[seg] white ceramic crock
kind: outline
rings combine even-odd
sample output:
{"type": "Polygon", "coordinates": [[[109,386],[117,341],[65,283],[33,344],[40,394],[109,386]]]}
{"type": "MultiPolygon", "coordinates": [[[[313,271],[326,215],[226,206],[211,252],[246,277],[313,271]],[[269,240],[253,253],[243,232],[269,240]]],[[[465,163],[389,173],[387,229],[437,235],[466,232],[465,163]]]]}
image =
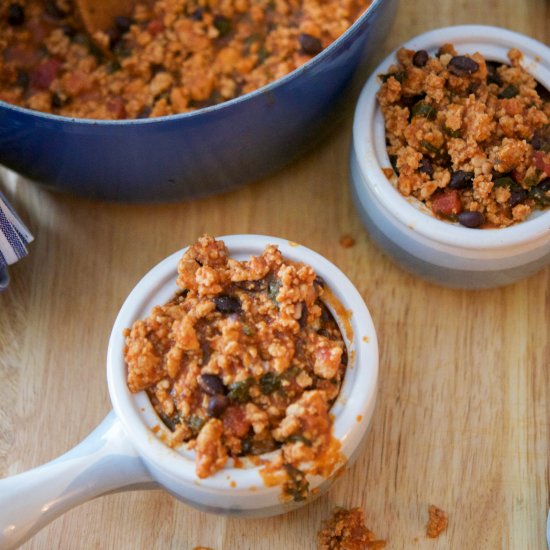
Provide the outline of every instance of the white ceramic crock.
{"type": "MultiPolygon", "coordinates": [[[[303,504],[281,501],[281,487],[266,487],[256,465],[236,468],[231,464],[207,479],[198,479],[195,473],[194,453],[181,448],[176,450],[170,449],[149,428],[163,426],[144,392],[133,394],[128,391],[126,380],[126,368],[123,357],[123,329],[130,326],[134,320],[147,316],[153,306],[167,301],[176,291],[177,262],[184,251],[179,251],[158,264],[138,283],[122,306],[111,333],[107,358],[107,378],[113,410],[88,438],[63,456],[38,468],[0,481],[0,549],[15,548],[46,524],[65,511],[85,501],[110,492],[161,486],[180,500],[207,512],[244,516],[265,516],[283,513],[303,504]]],[[[267,244],[277,244],[286,258],[311,264],[346,311],[345,317],[327,303],[339,323],[347,345],[349,362],[341,392],[332,409],[334,416],[334,436],[340,440],[342,453],[347,458],[346,467],[353,461],[366,435],[375,404],[378,370],[378,351],[376,333],[369,313],[360,294],[342,272],[322,256],[300,245],[276,238],[256,235],[233,235],[219,238],[225,242],[232,257],[242,260],[261,253],[267,244]]],[[[333,482],[333,476],[328,479],[317,477],[308,478],[313,492],[319,494],[333,482]]],[[[263,457],[275,456],[280,450],[263,457]]]]}
{"type": "MultiPolygon", "coordinates": [[[[355,111],[350,166],[350,178],[356,206],[372,238],[398,264],[414,274],[441,285],[462,288],[486,288],[509,284],[534,273],[550,262],[550,209],[534,212],[528,220],[510,227],[499,229],[471,229],[435,218],[424,205],[415,199],[403,197],[387,179],[381,169],[392,167],[385,146],[384,120],[376,99],[380,84],[378,75],[387,73],[390,66],[396,63],[394,51],[375,70],[363,88],[355,111]]],[[[550,48],[530,38],[505,29],[488,26],[468,25],[437,29],[418,36],[402,46],[414,50],[423,49],[434,55],[443,43],[452,43],[460,54],[479,52],[487,59],[509,64],[506,52],[515,47],[524,53],[522,65],[542,84],[550,90],[550,48]]]]}

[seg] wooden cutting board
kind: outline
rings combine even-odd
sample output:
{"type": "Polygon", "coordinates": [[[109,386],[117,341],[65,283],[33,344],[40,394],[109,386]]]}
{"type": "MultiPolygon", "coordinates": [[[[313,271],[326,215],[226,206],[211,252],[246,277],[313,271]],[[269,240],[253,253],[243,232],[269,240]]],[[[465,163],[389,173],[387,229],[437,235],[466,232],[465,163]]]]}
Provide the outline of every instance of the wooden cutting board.
{"type": "MultiPolygon", "coordinates": [[[[215,235],[252,232],[296,240],[326,256],[344,270],[362,293],[374,318],[380,342],[380,393],[368,441],[357,463],[339,479],[330,492],[310,505],[286,516],[259,520],[228,519],[197,512],[161,491],[125,493],[98,498],[64,515],[24,545],[28,549],[189,549],[201,545],[218,550],[314,549],[317,530],[336,505],[363,507],[369,527],[393,549],[543,549],[549,489],[550,317],[550,267],[523,282],[501,289],[472,292],[443,289],[416,279],[397,268],[373,245],[353,206],[348,186],[348,157],[352,112],[351,107],[337,130],[318,149],[275,176],[227,195],[166,206],[130,206],[104,204],[53,194],[17,178],[6,192],[36,235],[29,257],[11,269],[12,283],[8,292],[0,295],[0,476],[13,475],[58,456],[85,437],[110,410],[105,374],[105,356],[110,329],[120,305],[135,283],[152,265],[206,231],[215,235]],[[437,505],[449,513],[449,529],[435,541],[425,537],[428,505],[437,505]],[[348,249],[339,243],[346,234],[355,240],[348,249]]],[[[544,42],[550,43],[550,3],[545,0],[442,0],[402,2],[396,22],[379,54],[379,59],[406,39],[434,27],[463,23],[495,24],[528,34],[544,42]]]]}

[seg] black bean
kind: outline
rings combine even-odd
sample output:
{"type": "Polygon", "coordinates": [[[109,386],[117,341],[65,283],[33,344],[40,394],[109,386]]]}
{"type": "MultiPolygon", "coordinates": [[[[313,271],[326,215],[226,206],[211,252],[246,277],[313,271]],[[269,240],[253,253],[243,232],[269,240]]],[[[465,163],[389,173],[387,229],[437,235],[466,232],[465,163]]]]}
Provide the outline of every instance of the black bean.
{"type": "Polygon", "coordinates": [[[145,106],[141,108],[136,117],[137,119],[148,118],[152,111],[152,109],[150,106],[146,105],[145,106]]]}
{"type": "Polygon", "coordinates": [[[412,59],[413,64],[417,67],[424,67],[426,64],[429,58],[427,51],[423,50],[420,50],[416,51],[412,59]]]}
{"type": "Polygon", "coordinates": [[[17,72],[16,85],[20,87],[25,91],[26,91],[28,87],[30,82],[30,78],[29,73],[21,69],[18,69],[17,72]]]}
{"type": "Polygon", "coordinates": [[[229,404],[229,399],[225,395],[217,394],[209,399],[207,407],[207,414],[212,417],[219,417],[225,411],[229,404]]]}
{"type": "Polygon", "coordinates": [[[343,352],[340,360],[343,365],[347,366],[348,362],[348,357],[347,348],[344,346],[343,352]]]}
{"type": "Polygon", "coordinates": [[[418,170],[422,173],[426,173],[429,177],[433,177],[433,167],[429,157],[425,156],[424,155],[421,161],[421,165],[418,170]]]}
{"type": "Polygon", "coordinates": [[[534,149],[546,152],[550,152],[550,124],[541,128],[539,128],[535,131],[532,139],[531,140],[531,144],[534,149]]]}
{"type": "Polygon", "coordinates": [[[542,100],[546,102],[550,101],[550,91],[544,86],[539,82],[537,81],[535,89],[537,93],[542,100]]]}
{"type": "Polygon", "coordinates": [[[116,46],[120,42],[122,38],[122,34],[116,29],[109,29],[106,33],[109,39],[109,49],[110,51],[114,51],[116,46]]]}
{"type": "Polygon", "coordinates": [[[8,6],[7,15],[7,21],[10,26],[21,26],[25,21],[25,13],[24,9],[21,5],[16,3],[13,3],[8,6]]]}
{"type": "Polygon", "coordinates": [[[511,190],[511,194],[508,203],[511,208],[523,202],[527,199],[528,195],[527,191],[518,185],[515,185],[511,190]]]}
{"type": "Polygon", "coordinates": [[[464,189],[471,185],[474,177],[474,173],[469,171],[457,170],[452,173],[449,185],[449,188],[454,189],[464,189]]]}
{"type": "Polygon", "coordinates": [[[195,9],[189,16],[190,19],[196,21],[200,21],[203,19],[204,9],[199,7],[200,8],[195,9]]]}
{"type": "Polygon", "coordinates": [[[214,27],[219,31],[219,37],[224,37],[228,35],[231,31],[232,27],[231,25],[231,21],[225,17],[220,15],[215,15],[213,23],[214,27]]]}
{"type": "Polygon", "coordinates": [[[325,284],[325,282],[321,277],[317,275],[314,280],[314,285],[319,287],[324,288],[325,284]]]}
{"type": "Polygon", "coordinates": [[[497,70],[501,65],[500,63],[493,61],[486,61],[487,73],[486,80],[487,84],[495,84],[502,87],[502,81],[499,74],[498,74],[497,70]]]}
{"type": "Polygon", "coordinates": [[[452,159],[450,155],[449,155],[447,151],[443,150],[444,151],[441,151],[438,159],[438,163],[440,167],[448,168],[451,172],[452,160],[452,159]]]}
{"type": "Polygon", "coordinates": [[[299,319],[299,325],[301,329],[305,328],[307,324],[307,320],[308,312],[307,307],[305,302],[302,302],[302,310],[301,315],[299,319]]]}
{"type": "Polygon", "coordinates": [[[332,318],[332,317],[327,307],[323,304],[321,304],[321,315],[320,319],[323,326],[327,324],[332,318]]]}
{"type": "Polygon", "coordinates": [[[117,16],[114,21],[115,27],[121,34],[123,34],[127,33],[130,29],[131,25],[133,24],[133,20],[130,18],[126,16],[117,16]]]}
{"type": "Polygon", "coordinates": [[[54,0],[47,0],[45,3],[45,10],[47,14],[53,18],[58,19],[63,19],[68,15],[69,11],[58,5],[58,3],[54,0]]]}
{"type": "Polygon", "coordinates": [[[77,33],[77,29],[71,25],[67,24],[66,24],[61,27],[64,34],[66,36],[71,39],[75,37],[77,33]]]}
{"type": "Polygon", "coordinates": [[[399,175],[400,172],[399,171],[397,164],[397,155],[389,155],[389,159],[393,169],[396,174],[399,175]]]}
{"type": "Polygon", "coordinates": [[[220,377],[210,374],[201,374],[198,379],[199,385],[204,392],[210,395],[223,394],[227,391],[220,377]]]}
{"type": "Polygon", "coordinates": [[[319,39],[309,34],[301,33],[298,38],[301,48],[303,53],[310,55],[316,55],[322,51],[323,47],[319,39]]]}
{"type": "Polygon", "coordinates": [[[165,66],[163,64],[153,63],[150,66],[151,75],[154,76],[161,72],[165,72],[166,70],[165,66]]]}
{"type": "Polygon", "coordinates": [[[458,214],[458,221],[460,224],[470,228],[474,228],[478,227],[483,224],[485,220],[483,214],[479,212],[473,211],[465,211],[458,214]]]}
{"type": "Polygon", "coordinates": [[[475,72],[479,69],[479,64],[472,59],[466,56],[458,55],[460,56],[454,56],[450,61],[448,65],[449,71],[453,74],[457,76],[464,76],[469,75],[475,72]]]}
{"type": "Polygon", "coordinates": [[[543,180],[536,186],[531,188],[529,191],[529,197],[535,201],[539,205],[544,207],[550,205],[550,177],[548,177],[543,180]]]}
{"type": "Polygon", "coordinates": [[[67,100],[57,92],[52,92],[51,95],[51,104],[52,108],[60,108],[64,106],[66,104],[67,100]]]}
{"type": "Polygon", "coordinates": [[[471,81],[469,84],[467,89],[466,92],[468,95],[471,94],[475,94],[475,93],[479,88],[481,84],[480,82],[476,81],[471,81]]]}
{"type": "Polygon", "coordinates": [[[211,349],[209,344],[207,340],[201,340],[200,345],[201,350],[202,354],[202,360],[200,364],[205,365],[209,362],[211,355],[212,350],[211,349]]]}
{"type": "Polygon", "coordinates": [[[218,312],[230,314],[231,313],[239,313],[241,310],[241,304],[238,298],[236,297],[224,295],[220,295],[213,299],[215,305],[218,312]]]}
{"type": "Polygon", "coordinates": [[[518,95],[519,91],[517,87],[512,84],[508,84],[498,95],[498,98],[503,99],[509,99],[514,97],[518,95]]]}

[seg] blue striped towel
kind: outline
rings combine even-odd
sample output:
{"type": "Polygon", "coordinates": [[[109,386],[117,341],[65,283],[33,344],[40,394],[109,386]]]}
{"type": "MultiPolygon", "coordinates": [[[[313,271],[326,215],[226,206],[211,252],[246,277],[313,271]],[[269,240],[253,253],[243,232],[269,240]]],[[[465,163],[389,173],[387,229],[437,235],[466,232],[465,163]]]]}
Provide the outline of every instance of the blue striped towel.
{"type": "Polygon", "coordinates": [[[7,266],[14,263],[27,255],[27,250],[26,245],[33,241],[33,236],[16,213],[8,202],[4,195],[0,191],[0,292],[8,286],[9,278],[7,266]]]}

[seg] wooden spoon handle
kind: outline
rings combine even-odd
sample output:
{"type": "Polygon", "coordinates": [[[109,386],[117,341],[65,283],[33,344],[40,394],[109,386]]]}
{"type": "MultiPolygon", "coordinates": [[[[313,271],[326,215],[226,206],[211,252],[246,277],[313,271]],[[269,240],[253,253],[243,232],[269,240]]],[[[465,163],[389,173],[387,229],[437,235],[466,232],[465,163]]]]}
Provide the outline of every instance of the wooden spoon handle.
{"type": "Polygon", "coordinates": [[[89,34],[92,38],[97,31],[106,31],[113,27],[116,16],[131,16],[133,12],[137,0],[76,0],[75,4],[81,18],[83,24],[89,34]]]}

